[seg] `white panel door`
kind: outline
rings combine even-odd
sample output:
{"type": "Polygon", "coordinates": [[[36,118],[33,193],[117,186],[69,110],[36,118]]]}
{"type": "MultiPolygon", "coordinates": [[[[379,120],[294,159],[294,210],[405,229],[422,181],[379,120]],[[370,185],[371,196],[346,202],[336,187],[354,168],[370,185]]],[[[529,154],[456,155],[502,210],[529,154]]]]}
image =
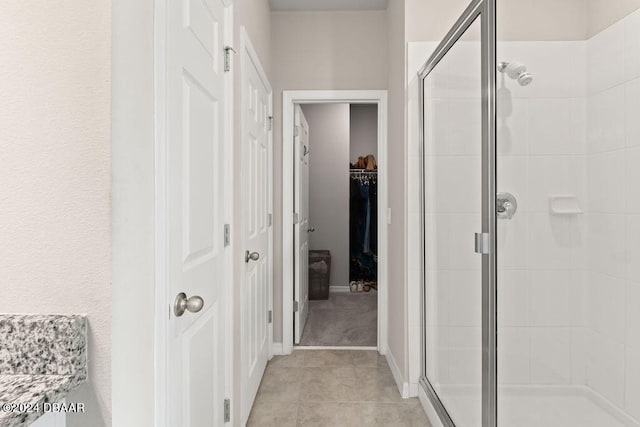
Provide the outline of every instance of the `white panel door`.
{"type": "Polygon", "coordinates": [[[310,154],[309,139],[309,129],[307,121],[300,106],[296,104],[294,119],[296,128],[294,140],[294,176],[295,186],[294,195],[295,199],[294,204],[297,217],[294,234],[295,248],[295,261],[294,265],[296,281],[294,292],[294,300],[298,305],[298,309],[295,313],[294,319],[294,335],[295,343],[299,345],[308,314],[309,276],[309,270],[308,266],[309,254],[309,161],[310,154]]]}
{"type": "Polygon", "coordinates": [[[225,281],[229,276],[230,261],[224,246],[224,206],[229,203],[225,194],[225,151],[230,148],[225,135],[225,104],[224,45],[227,25],[225,8],[221,0],[174,0],[167,2],[166,65],[166,164],[166,194],[158,194],[159,199],[166,197],[166,243],[166,270],[169,313],[167,396],[167,426],[207,427],[224,425],[225,370],[225,281]],[[174,310],[175,298],[183,292],[193,306],[179,317],[174,310]],[[203,308],[197,312],[197,297],[203,298],[203,308]]]}
{"type": "Polygon", "coordinates": [[[242,413],[243,423],[247,420],[269,357],[269,322],[268,313],[270,305],[270,266],[271,258],[269,237],[271,224],[269,219],[270,199],[270,139],[271,89],[255,53],[251,47],[247,36],[243,31],[242,64],[242,105],[242,218],[244,253],[244,268],[242,282],[241,298],[242,388],[242,413]]]}

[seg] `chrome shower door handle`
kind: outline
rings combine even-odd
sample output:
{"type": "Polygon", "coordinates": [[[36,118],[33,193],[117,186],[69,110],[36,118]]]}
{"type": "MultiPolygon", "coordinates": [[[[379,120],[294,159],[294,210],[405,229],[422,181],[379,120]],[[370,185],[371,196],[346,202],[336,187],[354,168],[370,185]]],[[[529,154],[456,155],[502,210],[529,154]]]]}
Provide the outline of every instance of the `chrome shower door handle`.
{"type": "Polygon", "coordinates": [[[498,219],[511,219],[515,214],[517,210],[517,201],[515,197],[511,193],[505,192],[501,192],[496,195],[496,214],[498,219]]]}

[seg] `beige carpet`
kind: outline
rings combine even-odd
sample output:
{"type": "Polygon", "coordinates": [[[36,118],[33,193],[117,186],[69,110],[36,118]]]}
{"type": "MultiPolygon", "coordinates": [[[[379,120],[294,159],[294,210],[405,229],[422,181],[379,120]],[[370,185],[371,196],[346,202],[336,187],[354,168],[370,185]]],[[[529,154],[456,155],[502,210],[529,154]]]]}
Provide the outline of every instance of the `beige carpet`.
{"type": "Polygon", "coordinates": [[[331,293],[329,300],[311,300],[309,306],[309,313],[300,344],[307,346],[377,346],[377,291],[371,291],[367,293],[331,293]]]}

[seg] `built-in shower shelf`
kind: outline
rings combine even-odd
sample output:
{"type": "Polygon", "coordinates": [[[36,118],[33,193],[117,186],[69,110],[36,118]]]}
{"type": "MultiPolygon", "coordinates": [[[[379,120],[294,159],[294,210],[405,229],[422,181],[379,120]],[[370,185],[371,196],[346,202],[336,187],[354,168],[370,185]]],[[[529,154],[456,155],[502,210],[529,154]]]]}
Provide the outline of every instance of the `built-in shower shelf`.
{"type": "Polygon", "coordinates": [[[577,196],[568,194],[569,195],[553,195],[549,196],[549,201],[550,213],[553,215],[579,215],[584,213],[580,207],[577,196]]]}

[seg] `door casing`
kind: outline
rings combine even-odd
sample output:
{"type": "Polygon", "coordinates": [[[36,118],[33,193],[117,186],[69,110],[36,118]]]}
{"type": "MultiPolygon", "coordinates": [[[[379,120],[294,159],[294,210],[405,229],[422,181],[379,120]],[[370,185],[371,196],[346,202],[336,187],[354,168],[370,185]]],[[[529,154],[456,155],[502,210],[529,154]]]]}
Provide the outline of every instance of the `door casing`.
{"type": "Polygon", "coordinates": [[[294,165],[293,161],[294,151],[294,109],[296,104],[345,103],[372,104],[378,105],[378,150],[377,154],[378,174],[378,279],[379,286],[378,299],[377,349],[380,354],[386,354],[388,346],[388,225],[389,221],[388,194],[388,159],[387,152],[388,112],[387,90],[301,90],[299,91],[283,91],[282,153],[282,210],[282,240],[283,244],[282,273],[283,278],[282,283],[282,354],[290,354],[293,350],[293,324],[294,320],[293,303],[295,279],[294,274],[294,237],[293,233],[294,217],[294,165]]]}

